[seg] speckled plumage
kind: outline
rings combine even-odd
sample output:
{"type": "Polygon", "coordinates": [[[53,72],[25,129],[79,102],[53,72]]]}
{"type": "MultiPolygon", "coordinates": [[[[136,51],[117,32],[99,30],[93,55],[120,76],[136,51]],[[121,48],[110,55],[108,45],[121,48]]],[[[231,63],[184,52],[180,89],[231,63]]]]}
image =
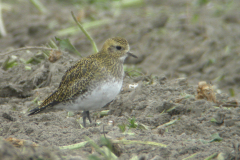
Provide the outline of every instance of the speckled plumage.
{"type": "MultiPolygon", "coordinates": [[[[117,95],[119,93],[122,83],[124,74],[123,67],[123,63],[126,57],[129,55],[136,57],[129,52],[129,46],[128,41],[122,38],[117,37],[106,40],[101,50],[97,53],[81,59],[74,65],[69,68],[64,75],[60,84],[57,90],[44,100],[42,104],[38,107],[30,111],[29,116],[40,112],[48,108],[62,106],[58,108],[60,108],[68,110],[70,108],[77,110],[85,110],[84,125],[85,126],[86,115],[91,122],[89,115],[89,111],[86,107],[82,106],[85,105],[89,102],[88,98],[94,98],[90,95],[93,93],[97,95],[103,93],[98,90],[102,90],[101,86],[103,86],[106,91],[110,86],[110,91],[117,95]],[[111,88],[111,85],[117,86],[118,90],[116,92],[114,88],[111,88]],[[79,107],[76,107],[78,104],[79,103],[79,107]]],[[[102,102],[100,99],[96,100],[96,108],[93,104],[88,107],[91,109],[95,109],[103,107],[98,105],[98,101],[102,104],[107,104],[114,98],[110,96],[110,97],[105,99],[104,96],[102,102]]]]}

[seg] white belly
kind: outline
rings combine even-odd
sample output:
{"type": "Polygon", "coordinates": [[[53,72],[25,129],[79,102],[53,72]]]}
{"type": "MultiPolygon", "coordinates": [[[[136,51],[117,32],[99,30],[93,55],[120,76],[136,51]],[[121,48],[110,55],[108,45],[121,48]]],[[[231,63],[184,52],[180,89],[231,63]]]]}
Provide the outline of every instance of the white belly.
{"type": "Polygon", "coordinates": [[[112,81],[99,86],[98,86],[90,93],[88,93],[83,99],[81,96],[72,103],[60,104],[57,105],[53,107],[55,107],[58,109],[64,109],[72,111],[74,111],[85,110],[83,111],[94,110],[99,109],[103,107],[108,103],[112,101],[119,93],[121,89],[122,85],[122,81],[112,81]]]}

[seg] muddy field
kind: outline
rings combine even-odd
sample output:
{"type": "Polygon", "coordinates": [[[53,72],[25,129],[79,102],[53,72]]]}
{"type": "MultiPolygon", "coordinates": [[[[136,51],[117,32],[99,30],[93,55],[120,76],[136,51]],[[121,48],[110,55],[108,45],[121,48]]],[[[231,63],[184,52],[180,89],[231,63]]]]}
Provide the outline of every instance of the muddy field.
{"type": "Polygon", "coordinates": [[[7,33],[6,37],[0,37],[0,155],[1,159],[73,159],[114,159],[114,156],[110,156],[106,146],[111,146],[112,151],[119,160],[134,159],[170,160],[177,159],[193,160],[198,159],[235,160],[240,159],[240,109],[238,104],[240,87],[240,1],[222,0],[205,1],[201,0],[175,0],[165,1],[161,0],[137,1],[132,5],[126,4],[121,6],[114,2],[98,2],[75,4],[76,1],[66,2],[58,0],[50,1],[42,1],[46,9],[46,13],[41,13],[28,1],[13,1],[3,1],[4,7],[2,13],[7,33]],[[123,90],[112,103],[103,110],[109,110],[108,115],[102,115],[102,111],[90,111],[95,122],[82,129],[80,113],[69,113],[65,111],[50,112],[27,117],[28,111],[36,106],[58,87],[60,80],[67,68],[81,58],[66,49],[59,60],[53,63],[48,60],[42,50],[13,50],[28,46],[42,47],[48,43],[50,38],[58,37],[63,39],[68,38],[80,53],[84,57],[93,53],[91,44],[86,37],[77,27],[71,16],[72,11],[87,29],[97,44],[99,49],[107,38],[118,36],[125,37],[129,42],[132,50],[139,58],[126,60],[126,70],[131,72],[125,76],[123,90]],[[216,99],[215,103],[205,99],[197,99],[197,89],[199,81],[205,81],[212,84],[216,99]],[[82,147],[67,149],[61,146],[71,146],[82,142],[87,142],[82,147]],[[9,67],[5,62],[14,62],[15,66],[9,67]],[[75,27],[72,33],[65,29],[70,27],[75,27]]]}

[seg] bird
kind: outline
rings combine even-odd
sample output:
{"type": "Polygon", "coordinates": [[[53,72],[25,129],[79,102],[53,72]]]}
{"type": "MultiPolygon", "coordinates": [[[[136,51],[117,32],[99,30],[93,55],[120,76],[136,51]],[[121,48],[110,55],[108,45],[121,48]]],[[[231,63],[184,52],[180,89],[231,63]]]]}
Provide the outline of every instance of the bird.
{"type": "Polygon", "coordinates": [[[119,94],[122,87],[124,75],[123,63],[128,56],[133,56],[131,57],[137,58],[137,56],[130,52],[130,47],[128,42],[126,39],[119,37],[113,37],[115,38],[110,38],[105,41],[100,51],[99,52],[86,57],[79,60],[67,70],[63,76],[61,81],[56,91],[51,94],[37,107],[29,111],[29,116],[42,112],[47,112],[52,109],[56,110],[63,109],[69,111],[82,111],[83,122],[83,126],[86,127],[86,118],[88,118],[89,122],[92,123],[90,116],[90,110],[94,110],[101,109],[112,101],[119,94]]]}

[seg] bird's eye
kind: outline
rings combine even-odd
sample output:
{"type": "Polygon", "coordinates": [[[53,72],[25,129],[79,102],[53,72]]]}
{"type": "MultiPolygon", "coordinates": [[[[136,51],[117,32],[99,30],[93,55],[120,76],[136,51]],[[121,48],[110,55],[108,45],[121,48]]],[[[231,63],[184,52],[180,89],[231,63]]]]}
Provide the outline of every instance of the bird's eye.
{"type": "Polygon", "coordinates": [[[117,51],[118,50],[121,50],[123,48],[120,46],[116,46],[117,51]]]}

